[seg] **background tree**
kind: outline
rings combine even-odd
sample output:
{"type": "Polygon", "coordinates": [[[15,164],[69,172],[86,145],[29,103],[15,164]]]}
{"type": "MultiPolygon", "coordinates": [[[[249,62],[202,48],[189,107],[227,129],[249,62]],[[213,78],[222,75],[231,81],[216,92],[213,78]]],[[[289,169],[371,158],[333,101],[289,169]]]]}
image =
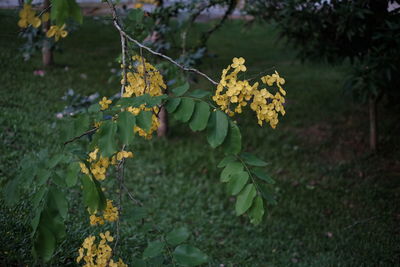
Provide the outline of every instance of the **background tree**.
{"type": "MultiPolygon", "coordinates": [[[[53,64],[53,51],[52,46],[50,40],[46,39],[43,40],[42,54],[42,58],[43,66],[47,67],[53,64]]],[[[47,32],[50,29],[51,23],[49,20],[45,22],[44,21],[42,26],[43,32],[47,32]]],[[[43,3],[43,10],[47,10],[49,13],[51,8],[50,1],[48,0],[44,0],[43,3]]]]}
{"type": "Polygon", "coordinates": [[[346,0],[342,1],[298,0],[279,1],[275,0],[249,0],[247,4],[247,12],[259,19],[266,21],[275,21],[281,30],[280,35],[296,47],[302,60],[319,60],[324,59],[332,63],[349,60],[353,67],[348,79],[345,83],[345,88],[350,89],[359,100],[369,103],[370,137],[370,148],[374,151],[377,147],[378,134],[377,129],[377,105],[382,96],[387,96],[389,103],[396,103],[399,98],[399,91],[400,79],[399,74],[400,46],[400,19],[399,8],[395,8],[400,2],[395,0],[376,0],[358,1],[346,0]]]}

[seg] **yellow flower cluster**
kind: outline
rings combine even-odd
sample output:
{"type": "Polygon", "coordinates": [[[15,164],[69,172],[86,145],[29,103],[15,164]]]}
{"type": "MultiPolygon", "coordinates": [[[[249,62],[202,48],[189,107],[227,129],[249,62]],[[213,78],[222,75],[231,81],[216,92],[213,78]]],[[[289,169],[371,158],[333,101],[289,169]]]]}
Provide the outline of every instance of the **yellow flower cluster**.
{"type": "Polygon", "coordinates": [[[82,245],[79,249],[79,255],[76,260],[78,264],[80,262],[83,260],[85,264],[82,266],[89,267],[104,267],[108,266],[113,267],[125,267],[129,266],[120,259],[116,262],[112,259],[111,260],[112,254],[112,249],[107,242],[113,242],[114,238],[111,236],[109,230],[104,233],[100,233],[101,240],[97,245],[95,241],[97,237],[93,236],[86,237],[82,245]]]}
{"type": "Polygon", "coordinates": [[[81,162],[80,163],[81,172],[85,174],[90,176],[90,172],[97,180],[104,180],[106,177],[107,170],[110,164],[115,165],[120,161],[125,158],[133,158],[133,153],[126,151],[121,151],[112,156],[111,159],[107,157],[102,157],[99,152],[99,148],[94,148],[96,149],[89,153],[87,161],[90,165],[88,169],[85,163],[81,162]]]}
{"type": "Polygon", "coordinates": [[[22,28],[26,28],[31,25],[36,28],[37,28],[41,25],[41,21],[39,17],[36,16],[36,12],[33,10],[31,5],[29,4],[24,4],[23,8],[19,13],[20,20],[18,22],[18,26],[22,28]]]}
{"type": "Polygon", "coordinates": [[[88,156],[87,162],[90,163],[90,169],[82,162],[78,163],[80,164],[81,172],[87,175],[90,175],[90,173],[98,180],[104,180],[106,177],[107,168],[109,167],[110,163],[110,162],[109,158],[98,155],[99,154],[99,150],[97,147],[95,150],[89,153],[89,158],[88,156]]]}
{"type": "Polygon", "coordinates": [[[94,213],[90,215],[90,224],[93,226],[99,225],[103,225],[105,222],[106,221],[110,222],[114,222],[118,220],[119,216],[118,208],[113,206],[113,201],[111,200],[107,200],[107,203],[106,207],[103,212],[103,215],[97,216],[96,215],[97,212],[94,212],[94,213]]]}
{"type": "Polygon", "coordinates": [[[275,70],[274,74],[265,76],[260,79],[265,84],[271,87],[275,83],[279,90],[273,96],[266,88],[258,89],[259,83],[257,82],[251,85],[248,80],[238,80],[238,74],[247,70],[246,66],[244,65],[245,61],[243,58],[234,58],[232,64],[222,71],[222,75],[213,99],[220,107],[224,111],[230,116],[242,112],[242,108],[250,102],[250,108],[257,113],[258,125],[262,126],[264,120],[274,129],[279,122],[278,117],[278,112],[284,115],[285,111],[283,105],[285,101],[284,97],[286,93],[282,87],[285,81],[275,70]]]}
{"type": "Polygon", "coordinates": [[[152,65],[146,61],[143,57],[137,56],[133,56],[132,59],[135,64],[129,66],[129,69],[134,70],[134,72],[130,71],[127,74],[127,85],[125,88],[125,92],[123,95],[123,97],[139,96],[147,93],[153,96],[157,96],[161,95],[166,88],[166,84],[164,83],[163,78],[159,71],[152,65]]]}
{"type": "Polygon", "coordinates": [[[57,41],[61,38],[65,38],[68,34],[68,33],[65,29],[66,25],[64,23],[64,25],[60,27],[56,25],[52,25],[48,31],[47,31],[46,35],[48,38],[55,37],[55,41],[57,41]]]}
{"type": "Polygon", "coordinates": [[[121,161],[122,159],[129,158],[133,158],[133,153],[131,152],[125,151],[121,151],[119,152],[118,152],[116,156],[116,160],[121,161]]]}
{"type": "Polygon", "coordinates": [[[107,97],[103,97],[101,101],[99,103],[101,107],[101,110],[103,110],[107,109],[112,102],[111,100],[107,99],[107,97]]]}
{"type": "MultiPolygon", "coordinates": [[[[129,66],[130,71],[128,71],[127,76],[127,83],[123,97],[141,96],[146,93],[150,94],[152,96],[157,96],[162,95],[164,90],[166,89],[166,85],[160,72],[152,65],[146,61],[143,57],[137,56],[133,56],[132,59],[134,64],[129,66]]],[[[138,108],[130,107],[126,109],[134,115],[138,115],[142,111],[153,111],[152,121],[152,125],[149,131],[147,132],[137,126],[134,127],[134,132],[148,139],[152,138],[152,133],[157,130],[159,125],[159,121],[156,115],[160,109],[157,107],[151,108],[147,108],[143,105],[138,108]]],[[[120,81],[123,83],[124,81],[120,81]]]]}

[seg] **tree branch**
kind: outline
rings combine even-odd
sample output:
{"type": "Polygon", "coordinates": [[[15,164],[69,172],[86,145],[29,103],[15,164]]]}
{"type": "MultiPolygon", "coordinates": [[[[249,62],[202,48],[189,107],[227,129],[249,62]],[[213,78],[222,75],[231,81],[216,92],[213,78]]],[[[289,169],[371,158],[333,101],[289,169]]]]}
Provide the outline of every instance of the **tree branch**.
{"type": "Polygon", "coordinates": [[[95,127],[97,128],[94,128],[86,132],[84,132],[84,133],[69,140],[65,142],[64,141],[64,145],[68,145],[67,144],[75,141],[86,135],[88,135],[96,131],[99,128],[95,127]]]}
{"type": "Polygon", "coordinates": [[[168,61],[185,71],[192,72],[204,77],[205,78],[215,85],[218,85],[218,82],[217,82],[204,73],[194,68],[190,68],[182,65],[177,62],[170,57],[161,53],[157,52],[146,46],[141,43],[127,34],[122,28],[119,23],[118,18],[118,16],[114,5],[111,0],[107,0],[107,2],[112,10],[114,24],[115,28],[119,31],[121,36],[123,36],[128,40],[134,43],[141,48],[145,49],[146,50],[152,54],[160,57],[163,58],[168,61]]]}
{"type": "Polygon", "coordinates": [[[206,46],[205,45],[206,43],[212,34],[220,28],[228,17],[234,10],[236,6],[236,1],[234,0],[230,0],[228,7],[220,21],[216,24],[210,29],[206,32],[202,34],[201,40],[199,46],[200,47],[206,46]]]}

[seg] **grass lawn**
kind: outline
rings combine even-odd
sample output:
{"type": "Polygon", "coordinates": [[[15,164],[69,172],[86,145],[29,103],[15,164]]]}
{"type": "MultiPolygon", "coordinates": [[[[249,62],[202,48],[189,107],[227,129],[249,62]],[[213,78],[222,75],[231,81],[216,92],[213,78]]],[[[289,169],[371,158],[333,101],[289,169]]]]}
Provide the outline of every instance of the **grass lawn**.
{"type": "MultiPolygon", "coordinates": [[[[204,133],[192,133],[188,127],[172,120],[170,136],[167,140],[138,141],[133,149],[137,157],[129,162],[126,173],[127,185],[131,192],[145,204],[146,210],[139,210],[127,200],[122,217],[123,231],[119,253],[126,263],[131,263],[140,256],[147,242],[156,236],[149,225],[156,225],[159,231],[168,232],[175,226],[187,225],[192,234],[190,241],[211,257],[209,266],[295,266],[394,266],[400,263],[400,133],[394,110],[380,110],[381,148],[377,154],[368,153],[368,114],[365,106],[352,100],[351,95],[341,89],[348,66],[331,66],[321,63],[302,63],[296,60],[294,49],[276,41],[276,32],[271,25],[244,29],[238,20],[228,23],[210,39],[209,51],[217,56],[206,59],[199,68],[218,80],[222,69],[237,55],[245,58],[249,77],[274,68],[287,80],[287,114],[280,122],[276,130],[258,127],[254,115],[245,113],[239,120],[246,150],[257,154],[269,163],[266,169],[278,182],[275,188],[279,205],[268,207],[263,223],[258,226],[252,226],[247,218],[236,217],[234,213],[234,200],[225,193],[224,185],[219,182],[219,170],[216,166],[223,152],[207,147],[204,133]],[[148,214],[144,223],[137,219],[142,212],[148,214]],[[139,228],[149,229],[145,236],[139,228]]],[[[119,37],[110,24],[87,18],[83,26],[61,42],[62,51],[55,54],[57,65],[42,77],[32,75],[34,70],[40,69],[40,56],[25,63],[19,56],[18,48],[22,43],[17,37],[16,12],[0,11],[0,22],[3,28],[0,34],[0,165],[0,186],[17,175],[19,162],[24,155],[46,148],[50,151],[61,143],[55,132],[56,113],[62,110],[65,104],[60,97],[70,88],[83,95],[98,92],[102,95],[110,96],[119,90],[118,81],[108,82],[112,68],[119,68],[115,60],[119,52],[119,37]]],[[[0,197],[0,266],[34,265],[30,250],[30,204],[23,200],[16,208],[8,208],[0,197]]],[[[70,218],[68,222],[68,238],[62,244],[52,262],[51,266],[74,266],[78,248],[85,236],[94,229],[89,227],[87,212],[82,207],[78,188],[71,190],[70,218]]],[[[198,76],[198,82],[193,84],[194,88],[212,89],[208,82],[198,76]]],[[[108,195],[117,195],[113,190],[108,195]]],[[[155,261],[149,266],[157,266],[155,261]]]]}

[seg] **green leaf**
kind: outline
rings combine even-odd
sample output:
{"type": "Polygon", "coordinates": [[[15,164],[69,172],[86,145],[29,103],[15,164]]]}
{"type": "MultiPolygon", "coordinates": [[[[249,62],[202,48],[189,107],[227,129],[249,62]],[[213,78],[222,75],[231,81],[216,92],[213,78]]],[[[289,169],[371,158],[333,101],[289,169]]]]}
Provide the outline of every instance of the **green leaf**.
{"type": "Polygon", "coordinates": [[[236,160],[237,159],[233,156],[229,155],[230,156],[227,156],[221,160],[217,166],[219,168],[225,167],[228,163],[236,160]]]}
{"type": "Polygon", "coordinates": [[[32,200],[33,210],[37,210],[46,193],[48,192],[48,188],[47,186],[43,186],[37,191],[36,191],[34,195],[32,200]]]}
{"type": "Polygon", "coordinates": [[[66,0],[69,1],[69,14],[71,18],[72,18],[79,23],[82,24],[83,20],[83,17],[82,12],[80,6],[77,4],[75,0],[66,0]]]}
{"type": "Polygon", "coordinates": [[[177,263],[184,266],[197,266],[205,263],[208,262],[208,256],[200,250],[197,248],[190,245],[182,244],[184,245],[180,245],[173,251],[173,256],[177,263]]]}
{"type": "Polygon", "coordinates": [[[42,209],[37,209],[36,211],[35,209],[35,214],[33,218],[30,223],[32,228],[32,235],[30,236],[34,236],[36,233],[39,223],[41,215],[42,209]]]}
{"type": "Polygon", "coordinates": [[[141,19],[142,21],[144,15],[144,11],[140,9],[130,9],[128,14],[128,18],[133,21],[137,23],[141,22],[141,19]]]}
{"type": "Polygon", "coordinates": [[[147,267],[146,262],[144,260],[136,258],[133,258],[132,261],[132,266],[137,267],[147,267]]]}
{"type": "Polygon", "coordinates": [[[227,185],[227,190],[228,194],[235,195],[237,195],[243,188],[246,184],[249,178],[249,174],[247,172],[243,171],[240,172],[232,174],[230,179],[227,185]]]}
{"type": "Polygon", "coordinates": [[[37,184],[40,186],[46,183],[48,180],[51,174],[51,172],[49,170],[41,168],[41,169],[38,170],[37,175],[37,184]]]}
{"type": "Polygon", "coordinates": [[[263,201],[261,197],[259,196],[258,195],[254,201],[253,205],[249,212],[250,222],[255,225],[257,225],[260,223],[261,223],[264,212],[263,201]]]}
{"type": "Polygon", "coordinates": [[[272,205],[276,205],[277,203],[274,192],[270,189],[269,189],[267,185],[265,184],[258,183],[258,187],[260,190],[262,196],[268,203],[272,205]]]}
{"type": "Polygon", "coordinates": [[[80,135],[88,130],[88,129],[90,125],[90,119],[88,115],[89,114],[81,114],[76,118],[74,120],[74,134],[72,135],[76,136],[80,135]]]}
{"type": "Polygon", "coordinates": [[[99,148],[103,157],[109,157],[113,155],[116,151],[116,142],[115,137],[117,130],[117,125],[112,121],[110,120],[105,122],[100,126],[99,133],[98,131],[99,138],[98,142],[99,148]]]}
{"type": "Polygon", "coordinates": [[[123,144],[129,145],[133,139],[134,135],[134,131],[133,129],[136,123],[136,118],[131,112],[127,111],[124,111],[119,114],[117,122],[119,136],[123,144]]]}
{"type": "Polygon", "coordinates": [[[144,104],[146,105],[144,106],[149,108],[160,105],[164,99],[168,98],[168,96],[164,94],[159,96],[152,96],[148,94],[144,94],[139,96],[127,98],[122,98],[116,102],[116,103],[112,109],[116,111],[121,110],[121,108],[132,107],[139,107],[144,104]]]}
{"type": "Polygon", "coordinates": [[[260,169],[253,169],[251,172],[257,176],[257,177],[266,182],[270,184],[275,184],[275,180],[270,177],[264,172],[260,169]]]}
{"type": "Polygon", "coordinates": [[[98,103],[94,103],[96,104],[92,104],[88,109],[88,112],[91,113],[95,113],[100,112],[101,108],[100,104],[98,103]]]}
{"type": "Polygon", "coordinates": [[[58,212],[57,208],[51,197],[48,197],[46,203],[47,207],[42,211],[40,219],[39,226],[44,226],[53,233],[54,237],[58,240],[64,239],[66,235],[65,224],[64,226],[64,221],[58,212]]]}
{"type": "Polygon", "coordinates": [[[64,24],[68,18],[72,18],[78,22],[78,23],[82,23],[83,19],[82,11],[81,10],[79,6],[75,1],[76,0],[52,0],[51,3],[52,3],[51,18],[52,20],[56,20],[58,25],[60,26],[64,24]]]}
{"type": "Polygon", "coordinates": [[[195,102],[191,99],[187,98],[183,98],[180,105],[179,106],[175,112],[175,119],[176,119],[183,122],[188,122],[192,116],[195,106],[195,102]]]}
{"type": "Polygon", "coordinates": [[[84,202],[91,212],[97,211],[99,209],[99,205],[100,197],[97,190],[96,186],[92,179],[90,178],[86,175],[84,175],[83,177],[82,175],[83,192],[84,202]]]}
{"type": "Polygon", "coordinates": [[[95,179],[93,181],[95,185],[97,191],[98,197],[98,208],[101,212],[102,211],[105,209],[107,202],[107,200],[102,189],[100,182],[95,179]]]}
{"type": "Polygon", "coordinates": [[[180,228],[172,230],[171,232],[166,235],[166,240],[170,245],[175,246],[180,244],[187,240],[190,234],[190,233],[186,227],[180,227],[180,228]]]}
{"type": "Polygon", "coordinates": [[[237,161],[233,161],[228,163],[221,173],[220,177],[220,181],[223,182],[228,182],[233,174],[238,173],[243,171],[243,164],[237,161]]]}
{"type": "Polygon", "coordinates": [[[263,167],[269,164],[258,158],[254,155],[253,154],[244,152],[240,155],[243,160],[248,164],[254,166],[263,167]]]}
{"type": "Polygon", "coordinates": [[[137,126],[138,126],[142,129],[147,132],[151,129],[152,123],[152,115],[153,115],[152,111],[142,111],[136,116],[136,120],[137,126]]]}
{"type": "Polygon", "coordinates": [[[64,155],[62,154],[57,154],[51,158],[47,163],[48,168],[52,169],[53,168],[62,160],[64,159],[64,155]]]}
{"type": "Polygon", "coordinates": [[[54,234],[44,226],[39,226],[37,237],[34,244],[34,251],[37,257],[42,258],[44,262],[48,262],[51,258],[53,254],[55,249],[56,241],[54,234]]]}
{"type": "Polygon", "coordinates": [[[53,172],[52,179],[51,178],[52,183],[60,187],[66,187],[65,178],[65,172],[62,170],[58,170],[55,172],[53,172]]]}
{"type": "Polygon", "coordinates": [[[210,91],[200,90],[202,89],[196,89],[198,90],[194,90],[194,91],[189,93],[188,96],[196,98],[203,98],[212,94],[211,93],[210,91]]]}
{"type": "Polygon", "coordinates": [[[172,90],[173,93],[177,96],[181,96],[185,94],[188,90],[190,87],[188,82],[186,82],[186,83],[180,86],[173,89],[172,90]]]}
{"type": "Polygon", "coordinates": [[[241,144],[241,135],[239,127],[233,121],[229,121],[229,130],[226,138],[222,145],[224,151],[228,154],[236,154],[240,153],[242,145],[241,144]]]}
{"type": "Polygon", "coordinates": [[[143,257],[144,259],[148,258],[152,258],[157,256],[161,254],[164,248],[165,244],[164,242],[157,240],[156,241],[150,242],[149,242],[147,247],[146,248],[143,253],[143,257]]]}
{"type": "Polygon", "coordinates": [[[180,98],[170,98],[167,102],[165,106],[166,109],[168,113],[172,113],[177,109],[180,104],[182,99],[180,98]]]}
{"type": "Polygon", "coordinates": [[[254,198],[255,198],[256,194],[256,190],[253,184],[248,184],[240,193],[237,198],[236,203],[235,209],[236,211],[236,215],[239,216],[246,212],[251,206],[254,198]]]}
{"type": "Polygon", "coordinates": [[[63,141],[68,140],[74,137],[75,132],[74,129],[74,120],[71,118],[66,118],[66,119],[60,122],[61,128],[60,135],[60,139],[63,141]]]}
{"type": "Polygon", "coordinates": [[[195,108],[194,112],[189,124],[190,128],[194,131],[200,131],[204,130],[207,126],[210,114],[210,108],[208,104],[204,102],[197,102],[195,108]]]}
{"type": "Polygon", "coordinates": [[[4,200],[8,206],[12,206],[16,204],[18,201],[20,197],[19,183],[19,179],[11,179],[13,180],[9,181],[3,189],[3,192],[4,200]]]}
{"type": "Polygon", "coordinates": [[[67,169],[67,172],[65,180],[67,186],[70,187],[74,186],[76,184],[79,172],[80,172],[80,167],[78,162],[73,162],[71,163],[70,163],[67,169]]]}
{"type": "Polygon", "coordinates": [[[210,119],[208,123],[208,132],[207,139],[212,148],[215,148],[223,143],[227,135],[228,129],[228,120],[226,115],[222,112],[218,110],[216,111],[211,113],[211,115],[210,119]]]}
{"type": "Polygon", "coordinates": [[[53,201],[53,203],[57,208],[59,213],[63,219],[66,219],[68,211],[68,203],[66,199],[65,194],[61,191],[54,187],[52,187],[49,192],[50,194],[51,201],[53,201]]]}

